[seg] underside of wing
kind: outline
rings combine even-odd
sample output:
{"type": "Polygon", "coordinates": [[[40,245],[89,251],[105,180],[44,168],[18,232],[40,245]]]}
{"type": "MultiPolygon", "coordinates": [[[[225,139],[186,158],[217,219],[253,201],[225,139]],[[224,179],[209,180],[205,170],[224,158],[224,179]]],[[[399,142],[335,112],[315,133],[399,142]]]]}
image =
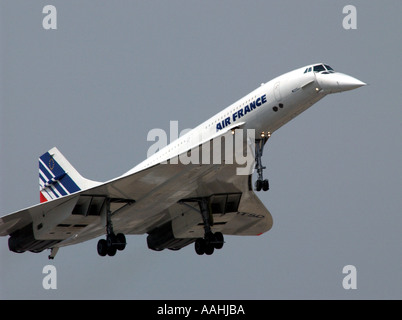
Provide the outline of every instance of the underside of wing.
{"type": "MultiPolygon", "coordinates": [[[[86,197],[106,195],[118,199],[132,199],[136,203],[124,207],[113,214],[113,227],[116,233],[133,234],[148,234],[148,245],[150,249],[161,250],[167,248],[177,250],[205,235],[205,225],[200,206],[200,201],[205,200],[209,209],[212,232],[218,232],[229,235],[259,235],[269,230],[272,226],[272,218],[270,213],[254,193],[251,180],[251,171],[247,174],[238,174],[239,165],[223,157],[219,163],[185,163],[169,161],[116,180],[83,193],[86,197]]],[[[90,234],[82,233],[59,244],[66,245],[85,240],[90,234]]],[[[200,160],[202,157],[202,146],[199,146],[200,160]]],[[[249,152],[254,152],[248,144],[249,152]]],[[[254,160],[249,166],[254,168],[254,160]]],[[[228,136],[234,138],[229,131],[228,136]]]]}
{"type": "MultiPolygon", "coordinates": [[[[209,214],[208,223],[213,232],[231,235],[258,235],[269,230],[272,226],[272,216],[252,190],[250,173],[238,175],[238,165],[223,156],[218,163],[185,163],[169,161],[115,179],[85,190],[31,207],[1,218],[0,223],[0,236],[10,235],[9,244],[11,250],[17,252],[31,251],[39,252],[47,248],[56,248],[81,242],[101,236],[107,232],[108,224],[113,226],[114,233],[129,234],[148,234],[148,247],[155,250],[170,249],[178,249],[193,242],[204,235],[206,222],[200,206],[201,201],[207,205],[209,214]]],[[[226,134],[231,138],[231,132],[226,134]]]]}

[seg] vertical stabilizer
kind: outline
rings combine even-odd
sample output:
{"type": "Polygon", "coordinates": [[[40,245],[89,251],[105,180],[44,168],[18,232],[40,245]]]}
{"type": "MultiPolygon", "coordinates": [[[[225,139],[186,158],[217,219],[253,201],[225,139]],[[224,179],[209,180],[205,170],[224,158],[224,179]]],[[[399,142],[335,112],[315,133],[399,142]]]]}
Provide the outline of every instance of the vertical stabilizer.
{"type": "Polygon", "coordinates": [[[55,147],[50,150],[39,157],[39,175],[40,197],[40,202],[44,202],[58,198],[86,189],[93,187],[99,184],[99,182],[89,180],[81,176],[78,172],[69,162],[56,147],[55,147]]]}

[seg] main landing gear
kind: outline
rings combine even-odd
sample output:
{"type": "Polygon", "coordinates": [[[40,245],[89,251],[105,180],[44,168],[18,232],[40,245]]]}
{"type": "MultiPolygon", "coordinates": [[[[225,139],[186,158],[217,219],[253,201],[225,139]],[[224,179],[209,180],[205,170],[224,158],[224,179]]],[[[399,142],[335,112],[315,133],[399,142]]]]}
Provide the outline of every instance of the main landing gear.
{"type": "MultiPolygon", "coordinates": [[[[97,247],[97,251],[100,256],[113,256],[116,254],[117,250],[121,251],[125,249],[126,245],[126,238],[124,234],[120,233],[114,234],[113,227],[111,218],[113,214],[131,204],[135,201],[128,200],[130,201],[124,200],[127,203],[121,208],[112,213],[110,209],[110,204],[113,199],[106,199],[106,233],[107,231],[106,239],[102,239],[98,241],[97,247]]],[[[121,202],[122,200],[115,201],[121,202]]]]}
{"type": "Polygon", "coordinates": [[[221,249],[224,244],[224,238],[222,232],[212,232],[211,226],[213,225],[213,216],[211,210],[210,197],[202,197],[200,198],[196,198],[188,199],[180,201],[181,204],[185,204],[190,208],[198,212],[195,208],[187,204],[186,202],[197,202],[199,205],[201,215],[203,220],[204,232],[204,238],[200,238],[196,239],[195,244],[195,250],[198,255],[202,255],[204,254],[209,255],[213,254],[215,249],[221,249]]]}
{"type": "Polygon", "coordinates": [[[222,232],[218,232],[212,233],[211,226],[213,223],[212,213],[210,212],[209,207],[208,198],[202,198],[197,200],[198,201],[204,225],[204,238],[198,238],[195,242],[195,250],[198,255],[204,255],[202,254],[210,255],[214,253],[214,249],[222,249],[224,242],[224,238],[222,232]]]}
{"type": "Polygon", "coordinates": [[[213,233],[211,232],[207,234],[205,234],[204,238],[198,238],[195,242],[195,250],[198,255],[202,255],[204,254],[209,255],[213,254],[215,248],[216,249],[220,249],[223,247],[224,241],[223,234],[220,232],[213,233]]]}
{"type": "Polygon", "coordinates": [[[258,178],[255,183],[255,187],[256,191],[261,191],[261,188],[264,192],[265,191],[269,190],[269,183],[268,178],[264,180],[263,175],[263,170],[267,168],[266,167],[262,165],[262,160],[261,160],[263,153],[263,149],[265,144],[268,140],[270,137],[270,132],[264,133],[266,132],[262,132],[260,136],[260,138],[255,140],[255,169],[257,170],[258,178]]]}
{"type": "Polygon", "coordinates": [[[104,239],[99,240],[97,246],[97,250],[99,255],[102,256],[107,256],[105,255],[113,256],[116,254],[117,250],[121,251],[125,249],[126,245],[126,239],[124,235],[125,234],[119,233],[116,235],[113,233],[109,234],[108,233],[106,240],[104,239]]]}

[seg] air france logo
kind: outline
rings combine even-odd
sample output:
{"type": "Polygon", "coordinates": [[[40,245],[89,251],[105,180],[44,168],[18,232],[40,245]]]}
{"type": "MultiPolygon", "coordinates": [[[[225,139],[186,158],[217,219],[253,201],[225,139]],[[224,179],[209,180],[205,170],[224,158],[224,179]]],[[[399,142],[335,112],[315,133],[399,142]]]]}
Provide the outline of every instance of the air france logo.
{"type": "Polygon", "coordinates": [[[216,131],[219,131],[235,122],[239,119],[246,115],[246,114],[251,112],[254,110],[267,102],[266,94],[264,94],[264,95],[251,102],[247,105],[240,109],[234,112],[231,116],[226,118],[220,122],[216,124],[216,131]]]}
{"type": "Polygon", "coordinates": [[[51,159],[50,157],[49,162],[48,168],[52,171],[54,169],[55,163],[54,159],[52,157],[51,159]]]}

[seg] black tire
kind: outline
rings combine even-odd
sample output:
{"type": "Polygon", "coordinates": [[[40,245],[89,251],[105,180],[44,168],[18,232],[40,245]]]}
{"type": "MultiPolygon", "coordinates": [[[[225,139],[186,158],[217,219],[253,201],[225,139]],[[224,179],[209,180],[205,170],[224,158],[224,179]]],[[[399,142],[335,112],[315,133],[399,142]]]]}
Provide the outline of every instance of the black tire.
{"type": "Polygon", "coordinates": [[[125,249],[126,245],[126,238],[124,234],[120,233],[119,232],[116,236],[116,240],[117,244],[116,246],[117,250],[121,251],[125,249]]]}
{"type": "Polygon", "coordinates": [[[269,182],[268,180],[264,180],[262,184],[262,187],[264,191],[270,190],[269,189],[269,182]]]}
{"type": "Polygon", "coordinates": [[[208,255],[212,255],[214,251],[214,244],[212,243],[208,243],[207,245],[206,243],[205,250],[205,254],[208,255]]]}
{"type": "Polygon", "coordinates": [[[198,238],[195,242],[195,250],[198,255],[203,255],[205,252],[205,247],[206,245],[204,239],[200,238],[198,238]]]}
{"type": "Polygon", "coordinates": [[[223,247],[224,243],[224,238],[222,233],[220,232],[216,232],[214,235],[215,241],[214,245],[215,249],[221,249],[223,247]]]}
{"type": "Polygon", "coordinates": [[[98,241],[97,248],[98,254],[101,256],[106,256],[107,252],[108,254],[108,250],[107,241],[104,239],[102,239],[98,241]]]}
{"type": "Polygon", "coordinates": [[[256,187],[256,191],[260,191],[262,187],[262,180],[256,180],[255,187],[256,187]]]}
{"type": "Polygon", "coordinates": [[[113,247],[109,247],[107,251],[107,255],[110,256],[114,256],[116,254],[117,250],[116,246],[111,246],[113,247]]]}
{"type": "Polygon", "coordinates": [[[117,242],[116,240],[116,236],[113,234],[109,235],[108,235],[106,239],[107,244],[108,248],[109,248],[113,247],[116,242],[117,242]]]}

